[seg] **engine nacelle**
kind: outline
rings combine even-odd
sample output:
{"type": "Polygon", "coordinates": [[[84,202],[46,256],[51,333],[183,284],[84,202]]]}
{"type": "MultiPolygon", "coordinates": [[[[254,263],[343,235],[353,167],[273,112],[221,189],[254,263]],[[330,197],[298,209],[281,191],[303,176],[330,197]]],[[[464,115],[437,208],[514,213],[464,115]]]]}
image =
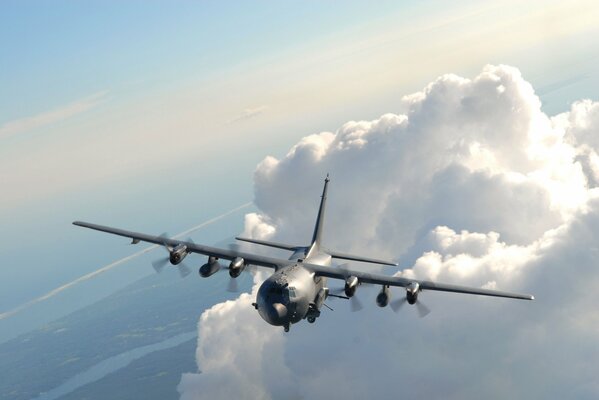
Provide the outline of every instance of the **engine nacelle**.
{"type": "Polygon", "coordinates": [[[355,276],[351,276],[346,279],[345,284],[344,292],[347,297],[351,297],[355,294],[357,287],[359,283],[358,278],[355,276]]]}
{"type": "Polygon", "coordinates": [[[203,278],[209,277],[211,276],[217,272],[221,269],[221,266],[216,257],[209,257],[208,262],[200,267],[199,272],[200,276],[205,277],[203,278]]]}
{"type": "Polygon", "coordinates": [[[239,276],[244,269],[245,267],[245,261],[244,259],[240,257],[236,257],[236,258],[232,260],[229,266],[229,275],[233,278],[235,278],[239,276]]]}
{"type": "Polygon", "coordinates": [[[184,258],[188,255],[187,248],[184,244],[180,244],[170,251],[169,260],[172,265],[177,265],[182,262],[184,258]]]}
{"type": "Polygon", "coordinates": [[[387,286],[383,286],[383,287],[376,297],[376,302],[379,307],[385,307],[389,304],[390,298],[390,294],[389,287],[387,286]]]}
{"type": "Polygon", "coordinates": [[[419,284],[415,282],[411,282],[406,288],[406,298],[408,303],[412,305],[416,303],[417,301],[418,295],[420,291],[419,284]]]}

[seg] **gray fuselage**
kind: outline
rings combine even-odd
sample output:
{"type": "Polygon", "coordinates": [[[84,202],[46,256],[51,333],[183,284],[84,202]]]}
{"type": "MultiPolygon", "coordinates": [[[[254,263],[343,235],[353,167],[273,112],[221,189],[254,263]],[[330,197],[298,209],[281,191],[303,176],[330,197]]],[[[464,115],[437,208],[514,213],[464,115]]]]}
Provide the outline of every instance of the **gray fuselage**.
{"type": "Polygon", "coordinates": [[[326,278],[316,276],[301,265],[303,261],[315,264],[331,266],[331,256],[325,253],[320,252],[315,248],[297,251],[288,259],[298,261],[289,266],[280,269],[263,282],[257,294],[256,307],[261,317],[269,324],[288,328],[290,324],[296,323],[305,318],[312,323],[320,314],[320,309],[327,295],[326,278]]]}

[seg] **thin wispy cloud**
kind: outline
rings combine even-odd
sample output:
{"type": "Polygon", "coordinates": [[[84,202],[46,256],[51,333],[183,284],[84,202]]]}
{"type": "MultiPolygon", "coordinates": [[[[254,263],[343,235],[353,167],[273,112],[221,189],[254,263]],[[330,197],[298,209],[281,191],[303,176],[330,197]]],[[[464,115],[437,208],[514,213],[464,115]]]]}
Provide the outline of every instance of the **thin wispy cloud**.
{"type": "Polygon", "coordinates": [[[0,138],[8,137],[12,135],[55,123],[69,118],[86,111],[98,105],[106,96],[109,91],[102,91],[52,110],[43,112],[35,115],[6,122],[0,128],[0,138]]]}
{"type": "Polygon", "coordinates": [[[264,105],[256,107],[244,109],[244,111],[227,122],[229,124],[230,124],[247,120],[254,118],[262,114],[267,110],[268,110],[268,106],[264,105]]]}
{"type": "MultiPolygon", "coordinates": [[[[20,305],[8,311],[0,313],[0,320],[10,317],[36,304],[47,300],[64,291],[80,283],[90,280],[118,266],[147,253],[159,247],[158,245],[152,245],[137,252],[108,264],[96,270],[82,276],[59,287],[52,290],[45,294],[20,305]]],[[[249,202],[241,205],[218,216],[212,218],[200,224],[190,228],[172,237],[175,239],[179,239],[189,234],[214,223],[242,209],[249,207],[253,203],[249,202]]]]}

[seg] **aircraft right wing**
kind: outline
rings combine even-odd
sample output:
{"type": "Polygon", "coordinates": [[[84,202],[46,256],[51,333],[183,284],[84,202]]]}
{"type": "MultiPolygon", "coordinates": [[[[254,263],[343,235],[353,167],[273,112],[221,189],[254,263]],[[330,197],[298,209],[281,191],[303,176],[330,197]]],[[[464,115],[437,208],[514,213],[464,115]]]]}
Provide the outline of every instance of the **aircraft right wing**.
{"type": "Polygon", "coordinates": [[[481,288],[477,288],[464,286],[412,279],[401,277],[388,276],[380,274],[375,274],[359,271],[355,271],[333,267],[304,263],[304,267],[314,272],[316,275],[334,279],[344,280],[351,276],[355,276],[359,282],[399,287],[406,287],[411,284],[415,283],[419,285],[419,290],[427,290],[479,295],[508,298],[527,300],[534,300],[534,296],[527,294],[521,294],[481,288]]]}

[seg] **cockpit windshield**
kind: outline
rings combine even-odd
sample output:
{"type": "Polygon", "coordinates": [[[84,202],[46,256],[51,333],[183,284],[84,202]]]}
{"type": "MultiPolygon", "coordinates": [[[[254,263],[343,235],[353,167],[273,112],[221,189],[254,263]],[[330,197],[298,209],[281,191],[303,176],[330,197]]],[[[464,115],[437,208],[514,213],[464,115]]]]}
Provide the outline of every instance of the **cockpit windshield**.
{"type": "Polygon", "coordinates": [[[267,296],[269,298],[277,298],[285,304],[286,304],[290,301],[293,301],[297,296],[296,290],[294,287],[284,286],[285,287],[277,286],[272,286],[268,289],[267,296]]]}
{"type": "Polygon", "coordinates": [[[270,287],[270,288],[268,293],[274,295],[281,295],[283,294],[283,290],[281,287],[275,286],[270,287]]]}

